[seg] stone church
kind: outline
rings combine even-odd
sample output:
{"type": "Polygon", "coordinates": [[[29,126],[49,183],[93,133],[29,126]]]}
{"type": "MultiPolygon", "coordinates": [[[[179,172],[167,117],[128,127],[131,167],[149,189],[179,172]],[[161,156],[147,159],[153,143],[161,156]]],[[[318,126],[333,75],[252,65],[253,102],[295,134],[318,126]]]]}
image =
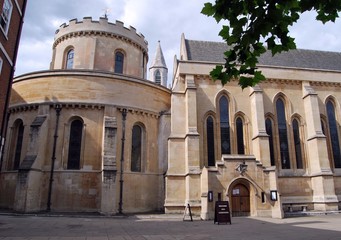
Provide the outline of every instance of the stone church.
{"type": "Polygon", "coordinates": [[[85,17],[81,22],[75,19],[61,26],[56,32],[50,70],[30,73],[17,77],[14,82],[9,109],[9,120],[4,155],[1,161],[0,184],[0,207],[22,212],[54,211],[59,212],[98,212],[104,214],[151,212],[184,213],[185,207],[189,205],[193,213],[205,220],[214,218],[215,201],[229,201],[232,216],[265,216],[279,218],[292,211],[338,211],[341,207],[341,151],[340,147],[341,99],[341,53],[306,50],[295,50],[272,57],[270,53],[263,54],[258,65],[267,79],[254,87],[242,90],[235,80],[223,86],[210,78],[209,73],[215,66],[224,62],[225,43],[190,40],[181,35],[180,55],[174,59],[173,74],[171,89],[167,88],[167,77],[168,71],[159,42],[149,70],[147,66],[149,58],[147,40],[132,27],[126,28],[120,20],[110,24],[105,17],[96,21],[85,17]]]}

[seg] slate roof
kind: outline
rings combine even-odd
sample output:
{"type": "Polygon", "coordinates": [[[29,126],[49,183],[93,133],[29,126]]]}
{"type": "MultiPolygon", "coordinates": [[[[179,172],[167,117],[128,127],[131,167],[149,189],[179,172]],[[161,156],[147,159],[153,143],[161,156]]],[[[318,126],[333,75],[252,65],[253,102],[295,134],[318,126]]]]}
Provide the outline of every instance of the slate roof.
{"type": "MultiPolygon", "coordinates": [[[[337,52],[324,51],[308,50],[299,49],[295,50],[292,50],[288,52],[283,52],[273,57],[270,51],[268,51],[261,56],[259,60],[259,65],[282,67],[311,69],[326,70],[341,71],[341,53],[337,52]]],[[[227,50],[226,43],[220,42],[198,41],[185,39],[186,48],[187,50],[188,60],[197,61],[220,63],[224,63],[224,52],[227,50]]]]}

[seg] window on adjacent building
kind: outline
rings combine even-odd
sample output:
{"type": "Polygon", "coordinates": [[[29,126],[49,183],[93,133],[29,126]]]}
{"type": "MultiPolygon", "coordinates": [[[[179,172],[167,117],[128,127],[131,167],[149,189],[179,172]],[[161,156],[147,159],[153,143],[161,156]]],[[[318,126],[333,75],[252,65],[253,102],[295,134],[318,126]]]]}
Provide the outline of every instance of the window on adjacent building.
{"type": "Polygon", "coordinates": [[[77,119],[71,122],[70,129],[69,145],[68,152],[68,160],[67,169],[80,169],[81,150],[83,130],[83,123],[81,120],[77,119]]]}
{"type": "Polygon", "coordinates": [[[341,168],[341,155],[339,141],[339,134],[337,120],[336,122],[335,109],[334,104],[329,100],[326,105],[327,111],[328,121],[329,127],[330,139],[332,150],[332,154],[335,168],[341,168]]]}
{"type": "Polygon", "coordinates": [[[295,153],[296,161],[296,165],[297,169],[302,169],[303,167],[302,149],[302,144],[301,144],[299,124],[297,120],[295,118],[292,123],[293,132],[294,140],[295,153]]]}
{"type": "Polygon", "coordinates": [[[230,134],[229,114],[229,108],[228,99],[224,96],[222,96],[219,101],[220,117],[220,125],[221,145],[221,153],[224,154],[231,154],[230,134]]]}
{"type": "Polygon", "coordinates": [[[0,25],[3,31],[7,34],[9,26],[11,16],[12,12],[12,4],[10,0],[4,0],[2,11],[0,18],[0,25]]]}
{"type": "Polygon", "coordinates": [[[237,148],[238,154],[245,154],[244,141],[243,123],[243,121],[239,116],[236,120],[237,139],[237,148]]]}
{"type": "Polygon", "coordinates": [[[280,153],[281,165],[282,169],[290,169],[290,162],[289,151],[288,140],[287,127],[285,110],[285,106],[283,100],[279,98],[276,103],[277,120],[278,124],[278,129],[279,141],[280,147],[279,145],[280,153]]]}
{"type": "Polygon", "coordinates": [[[20,165],[22,149],[23,138],[24,132],[24,126],[22,120],[18,120],[15,124],[15,128],[14,131],[16,141],[15,142],[15,149],[13,163],[13,170],[18,170],[20,165]]]}
{"type": "Polygon", "coordinates": [[[207,150],[208,166],[215,166],[215,162],[214,139],[214,121],[212,117],[210,116],[209,116],[206,121],[206,130],[207,150]]]}
{"type": "Polygon", "coordinates": [[[74,49],[70,49],[67,53],[66,60],[66,69],[73,69],[74,61],[74,49]]]}
{"type": "Polygon", "coordinates": [[[155,83],[160,84],[161,84],[161,75],[159,70],[156,70],[155,75],[155,83]]]}
{"type": "Polygon", "coordinates": [[[123,73],[124,59],[124,55],[123,53],[118,51],[117,53],[116,51],[115,58],[115,66],[114,71],[115,73],[119,73],[121,74],[123,73]]]}
{"type": "Polygon", "coordinates": [[[275,166],[275,162],[274,149],[273,132],[272,122],[271,119],[267,118],[265,122],[266,130],[267,135],[268,134],[269,138],[269,142],[270,158],[271,166],[275,166]]]}
{"type": "Polygon", "coordinates": [[[131,157],[131,171],[136,172],[141,172],[142,168],[142,134],[143,134],[141,126],[137,125],[134,125],[132,131],[132,138],[131,157]]]}

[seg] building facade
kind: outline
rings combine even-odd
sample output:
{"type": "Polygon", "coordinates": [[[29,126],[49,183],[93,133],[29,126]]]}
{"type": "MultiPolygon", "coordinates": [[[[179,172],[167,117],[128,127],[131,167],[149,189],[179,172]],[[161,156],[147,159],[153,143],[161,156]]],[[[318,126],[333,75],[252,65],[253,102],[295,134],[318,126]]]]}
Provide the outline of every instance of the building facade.
{"type": "Polygon", "coordinates": [[[9,124],[7,147],[1,175],[1,193],[1,206],[8,207],[21,212],[30,212],[47,210],[56,211],[116,213],[158,211],[163,208],[164,190],[164,175],[167,169],[167,143],[163,141],[163,136],[169,135],[169,126],[170,90],[160,85],[146,79],[148,55],[148,45],[143,35],[137,33],[135,27],[126,28],[122,22],[111,23],[105,18],[95,21],[85,17],[82,21],[72,20],[67,24],[62,25],[55,35],[51,67],[49,71],[31,73],[18,77],[14,81],[9,112],[9,124]]]}
{"type": "Polygon", "coordinates": [[[180,58],[176,64],[172,88],[171,113],[171,134],[169,138],[169,148],[168,169],[166,177],[166,188],[165,211],[169,213],[182,211],[184,204],[190,204],[192,210],[206,220],[214,217],[214,203],[218,200],[229,200],[232,216],[250,215],[282,218],[287,211],[336,211],[340,210],[341,188],[340,122],[341,82],[341,53],[336,53],[305,50],[295,50],[272,57],[270,53],[265,53],[260,59],[259,66],[267,80],[253,87],[242,90],[237,81],[232,81],[224,86],[211,80],[209,73],[216,65],[224,62],[225,43],[219,43],[188,40],[182,35],[180,58]]]}
{"type": "Polygon", "coordinates": [[[226,45],[222,43],[188,40],[182,34],[179,59],[175,60],[173,81],[171,89],[166,88],[168,71],[159,43],[149,71],[149,80],[146,79],[148,56],[148,47],[143,35],[137,33],[133,27],[125,28],[122,22],[111,23],[105,18],[95,21],[86,17],[82,21],[72,20],[67,24],[63,24],[56,33],[50,70],[22,75],[15,79],[9,109],[8,131],[0,180],[0,207],[26,212],[32,212],[45,210],[54,211],[117,213],[163,211],[167,213],[183,213],[186,206],[190,205],[193,213],[206,220],[214,217],[215,201],[229,201],[232,216],[266,216],[281,218],[289,211],[338,211],[341,207],[341,154],[340,147],[341,53],[304,50],[296,50],[273,57],[267,52],[261,57],[259,65],[267,80],[253,87],[242,90],[236,81],[232,81],[223,86],[210,78],[209,73],[215,65],[223,63],[226,45]]]}
{"type": "Polygon", "coordinates": [[[0,159],[2,159],[3,147],[5,140],[6,129],[7,109],[9,102],[10,95],[10,91],[14,74],[16,60],[19,43],[23,21],[24,16],[26,7],[26,0],[0,0],[0,71],[0,159]]]}

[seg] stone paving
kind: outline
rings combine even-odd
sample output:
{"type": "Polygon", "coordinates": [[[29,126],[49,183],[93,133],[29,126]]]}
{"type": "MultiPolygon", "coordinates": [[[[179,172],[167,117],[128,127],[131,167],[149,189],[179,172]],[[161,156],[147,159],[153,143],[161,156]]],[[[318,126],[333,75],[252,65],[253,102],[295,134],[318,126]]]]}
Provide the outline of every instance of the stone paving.
{"type": "Polygon", "coordinates": [[[195,240],[224,239],[236,239],[240,240],[249,239],[255,240],[280,239],[286,240],[290,239],[331,240],[341,239],[341,214],[311,216],[280,219],[245,217],[232,218],[232,224],[214,224],[213,221],[203,221],[199,220],[189,221],[183,221],[182,216],[170,215],[137,215],[125,217],[76,216],[16,215],[0,214],[0,240],[25,240],[29,239],[42,240],[195,240]]]}

